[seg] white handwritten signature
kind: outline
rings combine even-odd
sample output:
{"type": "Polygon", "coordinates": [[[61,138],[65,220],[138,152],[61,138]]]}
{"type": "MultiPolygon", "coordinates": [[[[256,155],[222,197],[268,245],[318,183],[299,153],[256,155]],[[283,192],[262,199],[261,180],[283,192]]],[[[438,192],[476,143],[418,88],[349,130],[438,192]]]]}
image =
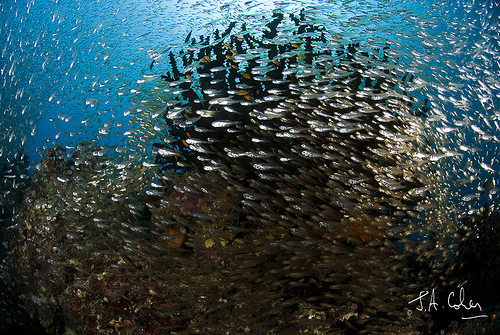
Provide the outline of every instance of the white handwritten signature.
{"type": "MultiPolygon", "coordinates": [[[[465,291],[462,286],[459,293],[458,300],[455,296],[455,292],[450,292],[447,301],[448,307],[457,310],[463,309],[468,310],[476,310],[483,311],[479,303],[474,303],[473,300],[469,300],[468,304],[464,304],[465,298],[465,291]]],[[[439,305],[436,301],[436,296],[435,291],[433,288],[432,291],[427,308],[424,307],[424,302],[423,298],[429,294],[429,291],[421,291],[418,297],[408,302],[409,305],[417,301],[419,302],[419,306],[415,308],[419,311],[430,312],[433,310],[438,310],[439,305]]],[[[462,319],[472,319],[486,317],[488,316],[484,314],[480,314],[482,315],[478,315],[467,317],[462,317],[462,319]]],[[[411,315],[411,310],[408,310],[406,314],[411,315]]]]}

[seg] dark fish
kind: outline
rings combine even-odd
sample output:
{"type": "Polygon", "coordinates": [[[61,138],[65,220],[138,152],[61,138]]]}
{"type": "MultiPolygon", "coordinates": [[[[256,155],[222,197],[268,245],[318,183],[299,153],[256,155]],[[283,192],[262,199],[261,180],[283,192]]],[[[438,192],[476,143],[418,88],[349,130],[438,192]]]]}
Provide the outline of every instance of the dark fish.
{"type": "Polygon", "coordinates": [[[152,70],[155,62],[155,60],[153,59],[150,65],[150,70],[152,70]]]}
{"type": "Polygon", "coordinates": [[[483,185],[484,190],[488,190],[494,187],[495,187],[496,183],[496,181],[493,177],[492,179],[487,180],[483,185]]]}
{"type": "Polygon", "coordinates": [[[189,41],[192,33],[192,30],[191,30],[186,37],[184,42],[186,45],[189,41]]]}

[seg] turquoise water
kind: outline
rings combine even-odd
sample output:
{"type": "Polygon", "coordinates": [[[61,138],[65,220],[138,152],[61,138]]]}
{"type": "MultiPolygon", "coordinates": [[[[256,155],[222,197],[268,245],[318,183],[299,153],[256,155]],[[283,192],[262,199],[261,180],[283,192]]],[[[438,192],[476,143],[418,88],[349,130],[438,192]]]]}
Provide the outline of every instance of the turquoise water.
{"type": "MultiPolygon", "coordinates": [[[[443,259],[454,253],[462,217],[480,212],[485,204],[498,205],[500,117],[499,4],[494,1],[228,1],[85,1],[31,0],[0,3],[0,137],[2,226],[18,233],[19,246],[29,245],[20,235],[61,250],[53,235],[31,234],[31,225],[43,227],[55,217],[66,222],[60,227],[69,237],[86,230],[69,224],[73,219],[88,229],[91,221],[112,240],[119,253],[136,252],[143,258],[170,257],[176,244],[195,250],[198,242],[209,250],[215,245],[253,238],[263,250],[249,252],[258,258],[277,245],[297,256],[303,254],[294,242],[264,242],[279,235],[272,229],[288,230],[305,245],[319,237],[302,233],[303,225],[324,224],[337,240],[352,239],[361,244],[381,238],[377,229],[388,230],[399,251],[417,240],[429,241],[429,236],[438,236],[443,259]],[[260,48],[234,51],[245,31],[259,40],[272,29],[273,15],[284,14],[276,35],[265,43],[282,46],[287,51],[275,56],[275,64],[288,62],[282,78],[287,86],[294,80],[293,69],[305,77],[308,51],[290,14],[299,17],[302,9],[301,26],[311,27],[315,51],[330,53],[326,66],[315,57],[311,67],[319,71],[313,79],[330,78],[321,85],[305,79],[265,100],[269,88],[264,79],[255,93],[240,85],[261,72],[252,61],[260,48]],[[338,113],[340,102],[351,105],[355,113],[378,101],[383,101],[373,127],[367,126],[369,118],[338,113]],[[210,36],[212,45],[221,45],[227,58],[216,60],[217,50],[204,60],[202,39],[210,36]],[[363,220],[372,221],[369,237],[349,228],[332,228],[328,219],[335,223],[356,222],[368,231],[363,220]],[[228,87],[202,81],[204,68],[214,79],[221,70],[228,87]],[[365,142],[352,142],[351,133],[371,137],[377,150],[365,142]],[[357,88],[349,86],[357,72],[365,76],[357,88]],[[215,38],[214,31],[222,32],[234,22],[234,27],[226,37],[215,38]],[[231,239],[223,234],[234,224],[239,227],[231,239]],[[336,103],[318,113],[322,100],[336,103]],[[190,51],[194,56],[193,64],[182,64],[190,51]],[[204,102],[196,102],[184,91],[194,92],[204,102]],[[232,117],[227,104],[245,116],[232,117]],[[216,226],[194,227],[205,219],[216,226]],[[370,90],[384,81],[388,84],[375,93],[370,90]],[[181,79],[172,77],[175,67],[181,69],[181,79]],[[179,115],[198,112],[199,119],[179,115]],[[356,56],[341,56],[354,47],[356,56]],[[280,105],[279,95],[285,96],[288,104],[280,105]],[[248,169],[238,157],[251,161],[248,169]],[[268,114],[272,106],[282,110],[268,114]],[[199,143],[211,148],[206,153],[199,143]],[[306,137],[292,137],[307,131],[306,137]]],[[[291,318],[327,319],[337,312],[336,321],[363,311],[350,307],[327,310],[305,308],[305,298],[291,318]]],[[[84,333],[66,313],[66,325],[57,325],[53,318],[35,317],[49,333],[84,333]]],[[[101,253],[107,242],[74,239],[80,251],[101,253]]],[[[248,331],[263,332],[267,321],[242,314],[249,319],[248,331]]],[[[176,324],[206,330],[213,326],[218,314],[204,325],[194,319],[176,324]]],[[[79,268],[78,259],[88,257],[68,251],[64,263],[79,268]]],[[[41,285],[22,296],[48,297],[49,288],[41,285]]],[[[187,277],[193,264],[210,258],[205,254],[185,260],[187,277]]],[[[32,264],[14,251],[19,272],[26,276],[23,267],[32,264]]],[[[188,313],[179,304],[180,319],[204,309],[188,300],[195,307],[188,313]]],[[[21,250],[15,240],[4,245],[6,250],[21,250]]],[[[145,262],[142,268],[158,269],[159,264],[145,262]]],[[[241,332],[244,326],[231,328],[225,322],[222,328],[241,332]]],[[[260,55],[256,58],[271,66],[272,60],[260,55]]],[[[289,269],[290,259],[275,266],[289,269]]],[[[244,253],[235,244],[229,253],[244,253]]],[[[234,257],[242,262],[254,262],[241,255],[234,257]]],[[[254,268],[267,268],[259,259],[254,268]]],[[[203,296],[201,288],[188,293],[203,296]]],[[[239,310],[236,302],[227,314],[239,310]]],[[[68,310],[72,307],[59,302],[60,308],[68,310]]],[[[3,265],[6,273],[16,266],[3,265]]],[[[236,278],[246,272],[238,267],[236,278]]]]}

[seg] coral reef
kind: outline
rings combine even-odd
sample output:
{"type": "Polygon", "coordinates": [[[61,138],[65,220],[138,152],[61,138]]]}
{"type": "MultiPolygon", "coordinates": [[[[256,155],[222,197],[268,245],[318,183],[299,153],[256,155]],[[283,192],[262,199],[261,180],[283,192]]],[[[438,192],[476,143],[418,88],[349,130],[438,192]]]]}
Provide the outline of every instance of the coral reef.
{"type": "Polygon", "coordinates": [[[0,175],[1,179],[0,186],[0,223],[8,222],[10,219],[18,213],[19,208],[16,208],[16,204],[20,204],[25,190],[29,185],[29,177],[27,171],[29,163],[29,159],[26,152],[17,152],[11,157],[2,157],[0,164],[0,175]]]}
{"type": "Polygon", "coordinates": [[[8,156],[4,151],[0,155],[0,227],[0,259],[2,260],[0,278],[0,332],[7,334],[18,334],[22,333],[27,335],[32,334],[43,335],[44,331],[42,327],[32,322],[21,306],[22,306],[21,300],[12,291],[10,285],[3,280],[5,272],[8,271],[8,267],[5,263],[6,256],[8,252],[7,247],[8,235],[7,230],[13,223],[20,211],[24,193],[30,184],[30,177],[28,173],[29,159],[25,150],[8,156]]]}
{"type": "MultiPolygon", "coordinates": [[[[108,275],[106,270],[111,270],[113,265],[120,261],[119,254],[108,253],[112,250],[120,250],[124,240],[114,240],[108,236],[111,226],[117,224],[121,221],[136,220],[128,210],[120,207],[127,204],[127,199],[118,203],[111,199],[120,195],[116,187],[131,195],[135,194],[130,186],[119,182],[120,170],[110,169],[110,158],[101,155],[102,148],[90,142],[80,144],[73,153],[71,159],[67,159],[65,150],[60,147],[50,148],[40,164],[40,168],[26,194],[23,207],[14,227],[10,230],[8,251],[10,252],[6,270],[5,279],[13,284],[24,305],[33,318],[38,319],[43,327],[51,334],[62,333],[65,326],[80,333],[87,333],[99,328],[99,313],[91,317],[91,307],[107,296],[110,304],[118,304],[121,298],[113,299],[109,284],[119,283],[112,274],[108,275]],[[104,179],[103,174],[114,174],[113,179],[104,179]],[[118,184],[105,186],[111,180],[118,184]],[[92,292],[85,301],[85,292],[92,292]],[[103,219],[109,215],[113,216],[113,220],[103,219]],[[85,307],[90,308],[85,313],[85,307]]],[[[135,187],[145,187],[140,185],[140,179],[135,179],[135,187]]],[[[105,325],[114,318],[113,314],[105,325]]]]}
{"type": "Polygon", "coordinates": [[[164,107],[165,136],[154,143],[154,160],[160,171],[151,176],[146,164],[132,160],[119,163],[95,142],[82,142],[71,154],[61,147],[50,147],[25,195],[23,207],[9,232],[7,265],[3,277],[19,296],[28,312],[51,334],[207,334],[236,333],[319,334],[344,333],[422,334],[484,327],[485,332],[498,328],[494,320],[497,272],[487,272],[497,264],[482,255],[498,251],[498,215],[494,209],[464,219],[461,240],[456,243],[457,257],[446,257],[445,240],[426,211],[434,205],[431,195],[440,175],[433,163],[436,150],[422,125],[428,108],[410,86],[415,75],[398,70],[396,53],[388,46],[363,46],[355,41],[347,41],[306,20],[304,12],[289,16],[276,12],[262,31],[256,32],[232,23],[224,32],[192,39],[179,55],[170,54],[170,69],[157,84],[164,94],[158,104],[164,107]],[[488,305],[487,326],[473,321],[461,324],[449,313],[410,313],[409,304],[416,292],[432,287],[443,290],[467,287],[488,305]],[[484,295],[475,291],[482,281],[492,286],[484,295]]]}

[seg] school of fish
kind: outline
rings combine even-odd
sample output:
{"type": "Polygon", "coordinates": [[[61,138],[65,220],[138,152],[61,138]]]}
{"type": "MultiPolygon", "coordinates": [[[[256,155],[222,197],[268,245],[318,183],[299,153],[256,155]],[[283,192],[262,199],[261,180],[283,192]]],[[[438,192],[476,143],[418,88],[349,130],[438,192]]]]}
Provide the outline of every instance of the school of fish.
{"type": "Polygon", "coordinates": [[[1,59],[0,216],[2,247],[0,329],[37,334],[126,334],[273,333],[314,334],[478,332],[494,334],[498,329],[496,291],[476,286],[495,287],[500,264],[484,261],[484,255],[500,252],[497,229],[500,221],[497,211],[500,77],[498,20],[499,6],[493,1],[460,3],[385,4],[383,8],[372,4],[284,3],[269,10],[265,2],[235,1],[213,4],[142,5],[133,1],[117,6],[106,4],[95,17],[87,15],[89,4],[74,5],[75,16],[66,13],[59,2],[32,0],[23,5],[0,4],[0,12],[8,18],[0,31],[6,37],[1,59]],[[468,322],[472,311],[421,312],[409,303],[423,291],[447,292],[463,287],[480,302],[485,316],[468,322]],[[38,13],[48,21],[38,32],[28,21],[38,13]],[[158,22],[183,10],[188,11],[163,27],[158,22]],[[195,14],[201,17],[181,29],[178,21],[195,14]],[[164,42],[156,38],[174,31],[164,42]],[[134,20],[149,29],[135,29],[134,20]]]}

